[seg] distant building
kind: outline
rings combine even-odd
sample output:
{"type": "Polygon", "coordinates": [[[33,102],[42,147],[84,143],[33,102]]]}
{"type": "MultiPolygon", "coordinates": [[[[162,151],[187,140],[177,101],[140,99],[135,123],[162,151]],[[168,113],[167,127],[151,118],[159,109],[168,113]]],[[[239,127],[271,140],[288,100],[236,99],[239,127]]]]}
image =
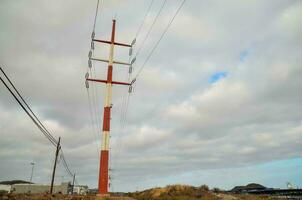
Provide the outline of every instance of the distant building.
{"type": "Polygon", "coordinates": [[[245,186],[236,186],[231,190],[230,191],[230,192],[235,193],[246,193],[260,191],[266,190],[267,188],[259,184],[255,183],[250,183],[252,184],[249,184],[245,186]]]}
{"type": "MultiPolygon", "coordinates": [[[[50,191],[50,185],[34,184],[13,184],[11,187],[11,192],[14,193],[45,193],[50,191]]],[[[72,189],[70,182],[66,182],[59,185],[54,185],[53,190],[54,193],[58,193],[67,194],[71,193],[72,189]]]]}
{"type": "Polygon", "coordinates": [[[11,192],[12,185],[15,184],[30,184],[32,183],[27,181],[21,180],[13,180],[9,181],[1,181],[0,184],[0,191],[5,191],[9,193],[10,192],[11,192]]]}
{"type": "Polygon", "coordinates": [[[88,194],[92,195],[97,194],[98,194],[98,189],[96,188],[92,189],[88,189],[88,194]]]}
{"type": "Polygon", "coordinates": [[[0,191],[5,191],[9,193],[11,190],[11,185],[8,185],[0,184],[0,191]]]}
{"type": "Polygon", "coordinates": [[[88,186],[86,185],[75,185],[73,191],[74,194],[83,195],[87,195],[89,191],[88,188],[88,186]]]}

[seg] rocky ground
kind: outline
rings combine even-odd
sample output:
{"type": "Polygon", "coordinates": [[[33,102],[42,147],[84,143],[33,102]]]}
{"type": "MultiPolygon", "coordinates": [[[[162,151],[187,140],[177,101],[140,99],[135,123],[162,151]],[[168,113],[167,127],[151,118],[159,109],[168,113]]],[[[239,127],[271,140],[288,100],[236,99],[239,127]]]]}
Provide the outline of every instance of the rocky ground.
{"type": "Polygon", "coordinates": [[[109,197],[105,197],[101,198],[96,196],[85,196],[67,195],[57,194],[53,195],[45,194],[0,194],[0,200],[136,200],[198,200],[269,200],[267,199],[273,200],[274,198],[266,196],[244,195],[236,195],[223,192],[217,189],[211,190],[205,185],[199,187],[195,187],[183,185],[172,185],[161,188],[154,188],[138,192],[127,193],[122,196],[115,196],[113,194],[109,197]]]}
{"type": "Polygon", "coordinates": [[[108,197],[102,198],[94,196],[84,195],[86,196],[68,195],[63,195],[57,194],[53,195],[45,194],[13,194],[11,195],[4,195],[0,196],[0,200],[134,200],[133,198],[127,197],[108,197]]]}
{"type": "Polygon", "coordinates": [[[211,190],[205,185],[198,187],[189,186],[183,185],[172,185],[162,188],[155,188],[139,192],[129,193],[127,194],[128,196],[138,200],[263,200],[274,199],[271,197],[264,196],[246,195],[236,195],[223,192],[217,189],[211,190]]]}

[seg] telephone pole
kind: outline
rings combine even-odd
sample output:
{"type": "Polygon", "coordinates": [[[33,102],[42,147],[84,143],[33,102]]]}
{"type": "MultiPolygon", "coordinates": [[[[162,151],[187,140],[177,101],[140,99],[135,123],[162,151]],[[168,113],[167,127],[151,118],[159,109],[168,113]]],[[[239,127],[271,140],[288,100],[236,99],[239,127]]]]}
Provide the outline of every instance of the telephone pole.
{"type": "Polygon", "coordinates": [[[51,184],[50,190],[50,194],[54,193],[53,192],[53,187],[55,176],[55,174],[57,162],[58,155],[61,147],[60,144],[60,136],[59,138],[56,149],[55,160],[53,170],[51,184]]]}
{"type": "Polygon", "coordinates": [[[72,195],[74,191],[75,177],[75,172],[73,176],[72,189],[71,193],[72,195]]]}
{"type": "Polygon", "coordinates": [[[30,165],[32,166],[31,171],[30,181],[29,181],[31,184],[33,176],[34,168],[35,163],[33,162],[31,162],[30,165]]]}
{"type": "MultiPolygon", "coordinates": [[[[91,66],[91,60],[99,61],[108,63],[107,74],[107,79],[105,80],[94,79],[87,77],[90,75],[86,74],[86,81],[91,81],[105,83],[106,85],[106,91],[104,105],[103,123],[102,134],[102,142],[100,158],[99,178],[98,187],[98,193],[101,195],[108,195],[109,181],[108,165],[109,161],[109,149],[110,127],[111,112],[112,104],[112,85],[115,84],[122,85],[126,85],[130,86],[132,84],[130,83],[114,81],[112,80],[113,74],[113,64],[127,65],[131,67],[131,63],[121,62],[113,60],[114,54],[114,49],[115,45],[131,48],[131,52],[132,50],[132,46],[134,42],[130,44],[119,43],[115,41],[115,31],[116,21],[114,18],[112,25],[111,41],[104,40],[100,40],[94,39],[94,32],[92,36],[92,41],[95,42],[105,43],[110,45],[110,51],[108,60],[104,59],[91,58],[92,54],[90,50],[89,57],[89,63],[91,66]]],[[[88,82],[85,83],[88,85],[88,82]]]]}

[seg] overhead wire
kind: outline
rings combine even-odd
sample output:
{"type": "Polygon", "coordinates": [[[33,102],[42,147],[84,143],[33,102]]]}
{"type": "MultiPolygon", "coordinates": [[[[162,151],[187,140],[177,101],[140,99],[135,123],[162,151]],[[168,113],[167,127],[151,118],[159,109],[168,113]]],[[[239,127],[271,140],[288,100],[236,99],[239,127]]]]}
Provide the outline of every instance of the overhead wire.
{"type": "Polygon", "coordinates": [[[165,35],[173,22],[181,9],[185,3],[186,1],[187,0],[183,0],[182,2],[176,11],[166,27],[160,37],[158,41],[157,41],[152,49],[146,58],[141,67],[138,71],[136,75],[133,80],[136,80],[138,76],[139,76],[146,64],[149,60],[154,52],[165,35]]]}
{"type": "MultiPolygon", "coordinates": [[[[129,90],[124,97],[124,94],[122,97],[121,110],[120,119],[119,124],[120,122],[119,129],[118,134],[119,134],[124,131],[125,126],[127,119],[127,113],[129,105],[131,93],[132,93],[132,86],[129,86],[129,90]],[[130,87],[131,87],[131,91],[130,92],[130,87]]],[[[147,18],[154,2],[154,0],[151,0],[149,5],[148,6],[145,14],[137,30],[134,39],[135,42],[137,40],[139,35],[141,32],[147,18]]],[[[115,155],[115,160],[117,160],[121,152],[122,145],[122,141],[120,136],[117,136],[116,146],[115,150],[116,154],[115,155]]],[[[129,72],[127,77],[128,81],[129,83],[131,79],[132,70],[129,69],[129,72]]],[[[133,55],[133,53],[129,54],[129,58],[128,62],[130,63],[132,59],[133,55]]],[[[155,23],[156,22],[154,22],[151,27],[149,31],[150,33],[152,29],[155,23]]],[[[149,34],[147,34],[144,39],[143,44],[146,39],[147,39],[148,35],[149,34]]],[[[162,9],[162,8],[161,9],[157,15],[158,17],[160,13],[162,9]]],[[[111,180],[112,185],[111,186],[113,189],[113,181],[111,180]]],[[[134,48],[134,46],[133,45],[131,51],[132,52],[134,48]]],[[[134,58],[139,54],[137,52],[134,58]]],[[[132,63],[131,68],[134,67],[132,63]]],[[[110,161],[110,166],[112,166],[111,162],[110,161]]],[[[142,47],[144,45],[141,45],[141,49],[142,47]]],[[[164,2],[165,5],[166,0],[164,2]]],[[[157,17],[156,17],[154,21],[155,21],[157,17]]],[[[163,4],[162,7],[164,6],[163,4]]]]}
{"type": "Polygon", "coordinates": [[[145,21],[150,11],[153,4],[154,0],[151,0],[151,1],[148,7],[147,12],[146,12],[142,21],[141,24],[140,24],[138,29],[136,33],[134,38],[137,38],[145,23],[145,21]]]}
{"type": "Polygon", "coordinates": [[[9,82],[10,84],[16,92],[26,106],[30,111],[34,117],[47,133],[50,138],[56,143],[57,143],[56,139],[49,133],[45,127],[38,118],[27,103],[17,89],[11,81],[10,79],[1,67],[0,68],[1,71],[9,82]]]}
{"type": "Polygon", "coordinates": [[[57,142],[54,138],[46,129],[39,119],[36,116],[25,101],[23,97],[20,94],[16,88],[5,73],[2,68],[0,68],[3,73],[11,85],[25,104],[27,108],[28,107],[30,111],[30,112],[28,111],[18,98],[6,83],[0,76],[0,78],[2,82],[9,91],[11,94],[22,108],[31,119],[34,123],[39,129],[42,133],[52,144],[52,145],[56,147],[57,146],[57,142]],[[35,117],[31,116],[34,115],[35,117]],[[31,112],[32,114],[29,113],[31,112]]]}
{"type": "MultiPolygon", "coordinates": [[[[126,118],[127,112],[127,108],[129,104],[129,99],[131,91],[130,93],[129,90],[126,94],[126,97],[123,96],[122,103],[121,112],[120,123],[123,130],[124,126],[126,118]]],[[[145,23],[147,16],[148,16],[154,2],[154,0],[151,0],[149,5],[143,18],[143,19],[140,24],[138,29],[137,30],[134,38],[137,39],[145,23]]],[[[164,0],[164,2],[157,16],[154,21],[155,21],[156,21],[156,19],[159,15],[166,2],[166,0],[164,0]]],[[[132,73],[128,73],[128,82],[130,82],[132,73]]],[[[129,64],[130,62],[132,57],[132,53],[129,57],[129,64]]],[[[150,29],[152,29],[152,28],[155,23],[156,22],[153,22],[153,23],[150,29]]],[[[146,34],[144,41],[148,36],[148,34],[146,34]]],[[[135,54],[138,55],[138,53],[135,54]]],[[[149,31],[150,33],[150,30],[149,31]]]]}
{"type": "MultiPolygon", "coordinates": [[[[138,30],[137,29],[134,39],[135,37],[135,41],[137,39],[145,23],[147,16],[148,16],[154,2],[154,0],[151,0],[149,5],[143,18],[143,19],[140,24],[138,30]]],[[[121,108],[124,108],[126,104],[126,107],[127,107],[129,103],[128,100],[129,102],[129,98],[131,91],[130,93],[128,90],[126,99],[124,102],[124,95],[123,98],[123,107],[121,108]]],[[[123,110],[122,111],[121,117],[122,121],[123,121],[124,117],[125,119],[127,114],[127,109],[123,110]]],[[[132,72],[131,70],[131,74],[129,71],[128,76],[128,82],[130,82],[132,72]]],[[[129,64],[131,60],[133,56],[132,57],[132,53],[129,57],[129,64]]],[[[138,55],[138,53],[135,54],[138,55]]],[[[123,124],[124,122],[121,123],[123,124]]],[[[163,5],[162,6],[163,8],[163,5]]],[[[131,66],[132,68],[132,65],[131,66]]]]}
{"type": "MultiPolygon", "coordinates": [[[[156,49],[173,22],[176,17],[186,1],[187,0],[183,0],[182,2],[176,11],[161,35],[159,39],[154,46],[147,57],[142,66],[138,71],[137,75],[133,77],[132,83],[134,83],[134,87],[136,86],[136,82],[135,81],[142,71],[148,61],[151,57],[155,50],[156,49]]],[[[157,14],[153,21],[153,22],[146,35],[142,43],[138,49],[134,57],[136,57],[140,52],[145,43],[149,36],[154,26],[164,7],[166,3],[166,0],[164,0],[162,5],[161,5],[160,9],[157,14]]],[[[128,93],[125,109],[123,116],[124,116],[122,122],[122,129],[124,128],[125,124],[126,116],[129,105],[130,97],[130,93],[128,93]]],[[[121,147],[122,149],[122,145],[118,145],[120,149],[121,147]]],[[[149,5],[148,12],[151,7],[149,5]]],[[[152,5],[153,1],[151,1],[151,3],[152,5]]],[[[147,13],[145,16],[146,17],[147,13]]]]}
{"type": "MultiPolygon", "coordinates": [[[[128,91],[127,94],[126,101],[123,95],[123,103],[121,117],[121,125],[123,129],[125,121],[125,120],[127,113],[127,108],[129,104],[129,99],[131,92],[128,91]],[[124,107],[124,111],[123,109],[124,107]]],[[[154,2],[154,0],[151,0],[149,5],[143,18],[143,19],[140,24],[138,29],[137,30],[134,38],[137,39],[143,27],[151,9],[154,2]]],[[[150,28],[148,32],[149,33],[152,29],[156,21],[156,20],[160,14],[160,13],[164,6],[166,2],[166,0],[164,0],[163,4],[162,4],[161,8],[158,13],[153,22],[153,23],[150,28]]],[[[128,82],[130,82],[132,72],[130,73],[128,73],[128,82]]],[[[129,64],[132,58],[132,53],[129,57],[129,64]]],[[[148,34],[145,37],[144,41],[147,39],[148,35],[148,34]]],[[[136,56],[133,57],[135,57],[139,54],[137,53],[136,52],[136,56]]]]}
{"type": "MultiPolygon", "coordinates": [[[[94,125],[96,128],[96,138],[100,138],[99,137],[101,134],[101,128],[99,116],[100,116],[99,106],[98,102],[97,104],[99,98],[98,97],[97,89],[95,84],[92,84],[92,100],[91,107],[93,112],[94,120],[94,125]]],[[[92,76],[92,77],[96,76],[95,70],[95,66],[93,65],[94,70],[94,74],[91,69],[90,67],[89,69],[90,73],[92,76]]]]}
{"type": "Polygon", "coordinates": [[[99,148],[98,141],[97,132],[99,131],[95,130],[94,122],[92,121],[94,120],[93,115],[92,107],[91,103],[91,99],[88,87],[87,90],[88,104],[90,116],[91,130],[92,131],[95,142],[94,142],[96,145],[96,151],[98,156],[99,152],[99,148]]]}
{"type": "MultiPolygon", "coordinates": [[[[87,94],[89,103],[89,107],[92,118],[91,122],[92,124],[94,137],[97,148],[101,144],[99,143],[100,139],[101,129],[99,117],[100,115],[100,110],[99,105],[97,102],[99,98],[98,95],[97,88],[93,83],[92,86],[92,102],[91,100],[89,92],[89,88],[87,88],[87,94]]],[[[100,0],[97,0],[97,4],[95,12],[93,27],[92,36],[94,38],[97,19],[99,8],[100,0]]],[[[89,66],[89,71],[92,77],[96,75],[96,71],[94,62],[91,62],[91,60],[89,61],[94,64],[91,65],[93,66],[89,66]],[[93,67],[93,71],[92,72],[91,67],[93,67]]],[[[93,56],[94,56],[94,48],[93,39],[91,42],[91,46],[90,51],[91,51],[93,56]]],[[[99,151],[97,150],[97,154],[99,154],[99,151]]]]}
{"type": "MultiPolygon", "coordinates": [[[[99,105],[97,103],[98,98],[98,94],[96,86],[93,83],[93,97],[95,102],[94,102],[96,109],[95,116],[96,114],[96,121],[98,126],[98,130],[100,130],[100,126],[99,122],[100,124],[99,115],[99,105]]],[[[95,31],[97,19],[99,10],[99,6],[100,0],[97,0],[97,4],[95,14],[93,28],[93,33],[91,34],[95,34],[95,31]]],[[[92,62],[94,72],[94,76],[96,76],[96,71],[94,62],[92,62]]],[[[94,48],[91,48],[92,52],[93,57],[94,55],[94,48]]],[[[93,77],[92,71],[90,68],[90,72],[93,77]]],[[[92,42],[93,44],[93,41],[92,42]]]]}
{"type": "Polygon", "coordinates": [[[97,0],[97,4],[96,8],[94,21],[93,30],[95,30],[96,23],[97,19],[98,11],[99,4],[99,0],[97,0]]]}
{"type": "Polygon", "coordinates": [[[140,46],[139,46],[137,51],[134,57],[137,57],[141,51],[150,34],[153,29],[153,28],[157,21],[163,9],[166,4],[167,0],[164,0],[161,6],[154,19],[149,29],[142,42],[140,46]]]}
{"type": "MultiPolygon", "coordinates": [[[[57,141],[52,135],[46,128],[43,124],[35,114],[32,110],[28,104],[17,89],[14,85],[10,79],[1,67],[0,68],[1,72],[2,72],[10,84],[18,95],[22,102],[21,102],[15,94],[7,84],[2,78],[0,75],[0,79],[1,81],[14,98],[17,102],[30,118],[39,129],[46,138],[50,141],[53,146],[57,147],[58,143],[57,141]],[[26,106],[26,107],[21,103],[23,102],[26,106]],[[28,110],[26,108],[27,106],[28,110]],[[30,111],[30,112],[28,111],[29,109],[30,111]]],[[[60,149],[62,152],[62,156],[64,163],[64,167],[65,165],[67,172],[68,170],[68,174],[72,174],[69,168],[65,158],[63,152],[61,145],[60,144],[60,149]]]]}
{"type": "Polygon", "coordinates": [[[62,149],[61,150],[61,157],[63,162],[62,162],[65,169],[67,173],[71,176],[73,176],[73,173],[71,172],[67,163],[62,149]]]}

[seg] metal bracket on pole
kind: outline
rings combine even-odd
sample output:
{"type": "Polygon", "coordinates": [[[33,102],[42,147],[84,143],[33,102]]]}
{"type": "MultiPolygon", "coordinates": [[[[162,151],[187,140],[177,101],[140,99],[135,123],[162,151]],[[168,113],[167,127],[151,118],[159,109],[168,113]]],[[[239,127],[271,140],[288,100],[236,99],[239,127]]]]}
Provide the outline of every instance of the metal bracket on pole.
{"type": "MultiPolygon", "coordinates": [[[[119,61],[113,61],[113,64],[127,65],[129,66],[132,64],[128,63],[119,61]]],[[[91,60],[103,62],[109,63],[109,60],[95,58],[91,58],[91,60]]]]}
{"type": "MultiPolygon", "coordinates": [[[[114,42],[114,45],[123,46],[127,47],[131,47],[131,45],[123,43],[114,42]]],[[[111,41],[103,40],[92,39],[94,40],[92,41],[99,42],[109,44],[111,44],[111,41]]]]}

